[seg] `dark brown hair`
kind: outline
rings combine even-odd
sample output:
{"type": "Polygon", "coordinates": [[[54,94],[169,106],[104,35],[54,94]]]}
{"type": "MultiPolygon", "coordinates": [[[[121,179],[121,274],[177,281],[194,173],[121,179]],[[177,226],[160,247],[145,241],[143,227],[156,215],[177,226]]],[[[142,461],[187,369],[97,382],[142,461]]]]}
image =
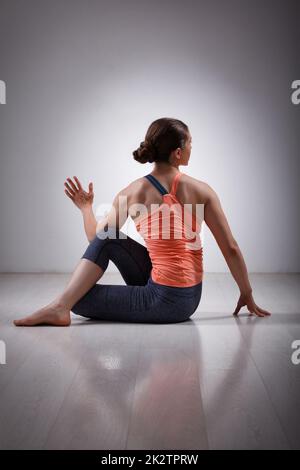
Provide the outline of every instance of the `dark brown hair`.
{"type": "Polygon", "coordinates": [[[188,126],[178,119],[163,117],[152,122],[147,131],[144,141],[141,143],[139,148],[132,152],[134,159],[142,163],[161,161],[167,162],[172,151],[178,148],[184,149],[188,134],[188,126]]]}

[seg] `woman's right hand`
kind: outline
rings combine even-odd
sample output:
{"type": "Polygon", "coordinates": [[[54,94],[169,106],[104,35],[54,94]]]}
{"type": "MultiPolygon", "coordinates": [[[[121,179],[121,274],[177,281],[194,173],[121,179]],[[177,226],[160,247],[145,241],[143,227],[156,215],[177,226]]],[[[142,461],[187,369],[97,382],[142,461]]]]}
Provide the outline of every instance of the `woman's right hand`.
{"type": "Polygon", "coordinates": [[[235,316],[237,316],[239,311],[243,306],[247,306],[247,307],[249,311],[249,315],[253,315],[254,314],[260,317],[268,316],[272,314],[271,313],[261,308],[256,304],[251,293],[251,294],[245,295],[241,294],[237,304],[237,306],[233,314],[235,316]]]}
{"type": "Polygon", "coordinates": [[[65,193],[80,210],[83,210],[92,206],[94,197],[93,188],[93,184],[91,181],[89,184],[89,191],[87,192],[82,188],[81,184],[76,176],[74,176],[74,181],[75,179],[76,184],[68,177],[64,184],[65,186],[65,193]]]}

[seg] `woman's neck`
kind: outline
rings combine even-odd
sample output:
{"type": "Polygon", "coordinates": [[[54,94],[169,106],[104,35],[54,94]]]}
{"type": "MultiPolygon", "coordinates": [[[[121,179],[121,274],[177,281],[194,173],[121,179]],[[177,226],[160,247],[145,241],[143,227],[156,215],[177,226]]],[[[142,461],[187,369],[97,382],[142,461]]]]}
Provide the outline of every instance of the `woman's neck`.
{"type": "Polygon", "coordinates": [[[173,164],[166,162],[155,162],[154,167],[152,173],[160,174],[175,173],[179,172],[179,165],[173,164]]]}

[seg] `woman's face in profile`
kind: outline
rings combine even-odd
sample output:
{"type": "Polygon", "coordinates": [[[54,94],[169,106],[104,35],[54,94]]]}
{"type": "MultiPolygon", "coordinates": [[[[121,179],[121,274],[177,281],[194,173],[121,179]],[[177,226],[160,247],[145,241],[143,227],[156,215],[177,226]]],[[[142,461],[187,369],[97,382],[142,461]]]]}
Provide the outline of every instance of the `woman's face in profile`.
{"type": "Polygon", "coordinates": [[[191,154],[192,146],[192,139],[191,134],[188,134],[184,150],[182,152],[182,165],[188,165],[188,162],[191,154]]]}

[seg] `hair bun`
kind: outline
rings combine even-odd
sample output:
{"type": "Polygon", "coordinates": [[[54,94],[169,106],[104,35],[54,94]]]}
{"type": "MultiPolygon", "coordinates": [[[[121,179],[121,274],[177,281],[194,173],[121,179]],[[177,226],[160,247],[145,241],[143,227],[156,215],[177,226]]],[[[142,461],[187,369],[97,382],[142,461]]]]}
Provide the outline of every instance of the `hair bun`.
{"type": "Polygon", "coordinates": [[[140,162],[141,163],[148,163],[146,162],[152,163],[156,158],[156,150],[152,142],[145,140],[140,143],[140,147],[138,149],[133,152],[134,159],[140,162]]]}

